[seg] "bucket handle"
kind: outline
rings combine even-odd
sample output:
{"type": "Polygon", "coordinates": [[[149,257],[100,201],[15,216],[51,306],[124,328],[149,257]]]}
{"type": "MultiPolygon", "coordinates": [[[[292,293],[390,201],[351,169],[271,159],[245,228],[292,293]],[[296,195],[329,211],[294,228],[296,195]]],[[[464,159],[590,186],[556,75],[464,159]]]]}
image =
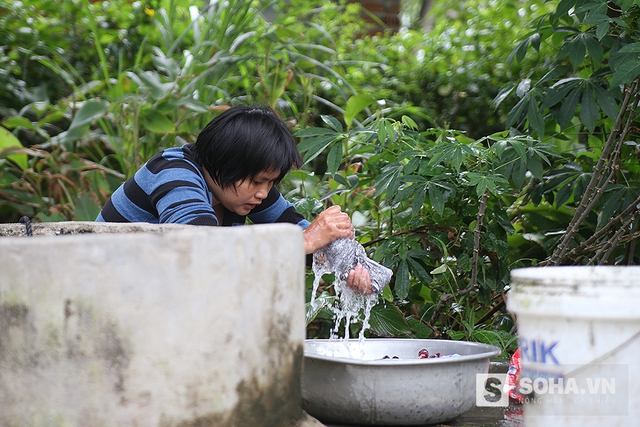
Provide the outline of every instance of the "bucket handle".
{"type": "Polygon", "coordinates": [[[571,371],[568,374],[564,374],[563,376],[574,375],[592,365],[598,364],[614,354],[619,351],[623,349],[629,345],[639,337],[640,337],[640,331],[636,332],[636,333],[616,347],[593,360],[571,371]]]}

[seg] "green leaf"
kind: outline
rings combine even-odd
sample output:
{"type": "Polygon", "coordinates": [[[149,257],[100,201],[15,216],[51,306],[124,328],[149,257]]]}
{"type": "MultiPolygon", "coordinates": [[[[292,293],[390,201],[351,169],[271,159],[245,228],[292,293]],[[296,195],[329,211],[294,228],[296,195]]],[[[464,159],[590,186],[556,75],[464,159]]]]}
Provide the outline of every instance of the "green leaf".
{"type": "Polygon", "coordinates": [[[440,274],[444,273],[448,271],[448,268],[446,264],[441,264],[441,265],[431,271],[430,274],[434,275],[435,274],[440,274]]]}
{"type": "Polygon", "coordinates": [[[271,73],[270,73],[265,82],[270,86],[268,87],[269,93],[269,101],[270,105],[275,105],[279,99],[280,99],[284,92],[294,73],[290,70],[284,71],[280,71],[280,67],[278,67],[271,73]]]}
{"type": "Polygon", "coordinates": [[[507,120],[506,124],[507,128],[511,127],[514,124],[521,119],[527,106],[527,97],[520,99],[518,103],[510,110],[507,116],[507,120]]]}
{"type": "Polygon", "coordinates": [[[433,334],[433,330],[428,326],[424,323],[413,317],[408,317],[406,320],[414,333],[415,337],[421,339],[425,339],[430,338],[433,334]]]}
{"type": "Polygon", "coordinates": [[[569,59],[574,71],[575,71],[582,62],[586,54],[586,47],[584,42],[581,37],[576,37],[569,47],[569,59]]]}
{"type": "Polygon", "coordinates": [[[158,100],[169,94],[174,87],[175,83],[171,82],[163,83],[160,76],[157,72],[153,71],[144,71],[137,74],[141,81],[149,91],[150,95],[154,100],[158,100]]]}
{"type": "Polygon", "coordinates": [[[393,198],[394,203],[400,203],[404,201],[410,197],[414,194],[417,188],[417,186],[411,185],[407,185],[409,186],[405,186],[398,192],[397,192],[393,198]]]}
{"type": "Polygon", "coordinates": [[[531,156],[527,158],[527,166],[528,168],[531,172],[534,177],[540,180],[544,179],[543,178],[543,167],[539,159],[535,157],[531,156]]]}
{"type": "Polygon", "coordinates": [[[584,90],[582,98],[582,102],[580,108],[580,117],[583,123],[589,132],[592,133],[594,132],[598,119],[598,109],[596,101],[593,94],[590,90],[584,90]]]}
{"type": "MultiPolygon", "coordinates": [[[[13,134],[3,127],[0,127],[0,152],[4,149],[13,147],[18,148],[24,148],[20,142],[13,134]]],[[[6,156],[23,170],[26,170],[28,167],[27,154],[10,154],[6,156]]]]}
{"type": "Polygon", "coordinates": [[[482,196],[486,190],[493,194],[498,194],[498,185],[506,186],[508,183],[503,177],[498,175],[490,176],[479,173],[473,172],[469,172],[467,175],[469,179],[469,186],[476,186],[476,193],[478,197],[482,196]]]}
{"type": "Polygon", "coordinates": [[[609,21],[604,21],[606,22],[601,22],[596,28],[596,36],[598,40],[602,40],[607,34],[609,30],[610,25],[609,21]]]}
{"type": "Polygon", "coordinates": [[[385,132],[390,141],[392,142],[396,140],[396,133],[394,128],[392,124],[389,120],[385,120],[383,123],[384,129],[385,127],[385,132]]]}
{"type": "Polygon", "coordinates": [[[571,121],[575,114],[579,101],[581,93],[582,92],[581,87],[577,87],[569,93],[563,103],[560,114],[559,120],[559,124],[562,129],[566,128],[571,121]]]}
{"type": "Polygon", "coordinates": [[[496,156],[498,159],[502,159],[503,154],[507,146],[507,144],[505,140],[502,139],[497,141],[489,148],[494,151],[496,156]]]}
{"type": "Polygon", "coordinates": [[[347,102],[344,115],[344,120],[347,126],[350,127],[353,120],[357,115],[359,113],[370,105],[376,102],[376,99],[370,94],[358,94],[350,97],[347,102]]]}
{"type": "MultiPolygon", "coordinates": [[[[492,211],[493,220],[497,222],[505,231],[510,234],[514,232],[515,230],[509,218],[505,209],[500,206],[496,204],[493,208],[492,211]]],[[[460,264],[460,257],[459,262],[460,264]]]]}
{"type": "Polygon", "coordinates": [[[615,99],[611,93],[606,90],[596,83],[591,85],[595,92],[597,104],[599,105],[602,110],[610,119],[615,120],[618,114],[618,108],[619,108],[615,99]]]}
{"type": "Polygon", "coordinates": [[[59,222],[66,221],[66,220],[65,216],[60,213],[56,212],[53,212],[48,214],[44,212],[37,212],[36,217],[39,221],[44,222],[59,222]]]}
{"type": "Polygon", "coordinates": [[[333,179],[339,183],[345,186],[350,187],[349,182],[341,175],[336,173],[336,174],[333,175],[333,179]]]}
{"type": "Polygon", "coordinates": [[[529,38],[528,38],[523,41],[512,51],[507,59],[507,64],[510,64],[513,60],[515,57],[518,62],[521,62],[524,58],[529,45],[529,38]]]}
{"type": "Polygon", "coordinates": [[[403,154],[403,158],[410,158],[410,159],[406,166],[405,167],[404,172],[407,174],[411,174],[415,172],[419,167],[422,162],[423,159],[419,157],[411,157],[411,155],[404,156],[403,154]]]}
{"type": "Polygon", "coordinates": [[[68,130],[60,134],[56,138],[63,144],[67,144],[81,138],[86,135],[92,122],[104,116],[107,111],[109,104],[107,101],[101,100],[90,100],[85,102],[75,115],[68,130]]]}
{"type": "Polygon", "coordinates": [[[556,194],[555,200],[556,208],[559,208],[565,204],[570,198],[573,191],[573,183],[568,181],[564,186],[560,187],[556,194]]]}
{"type": "Polygon", "coordinates": [[[432,183],[428,184],[428,190],[429,198],[433,207],[439,215],[443,214],[445,202],[444,198],[444,194],[438,186],[432,183]]]}
{"type": "Polygon", "coordinates": [[[401,119],[402,123],[408,128],[412,130],[418,130],[419,128],[417,124],[411,117],[404,115],[403,115],[401,119]]]}
{"type": "Polygon", "coordinates": [[[615,86],[628,84],[636,78],[640,73],[640,60],[635,60],[626,62],[619,66],[616,71],[615,71],[611,80],[611,86],[615,86]]]}
{"type": "Polygon", "coordinates": [[[389,184],[387,188],[387,197],[392,198],[393,198],[393,196],[397,191],[401,183],[401,178],[399,175],[398,177],[394,177],[389,183],[389,184]]]}
{"type": "Polygon", "coordinates": [[[309,325],[317,316],[320,312],[324,308],[332,305],[337,299],[335,296],[331,296],[328,292],[324,292],[317,296],[314,302],[314,307],[310,302],[305,304],[305,315],[306,325],[309,325]]]}
{"type": "Polygon", "coordinates": [[[342,161],[343,153],[343,148],[342,143],[339,141],[332,146],[327,156],[327,162],[328,172],[335,175],[342,161]]]}
{"type": "Polygon", "coordinates": [[[593,10],[582,23],[584,25],[599,25],[603,23],[604,22],[609,22],[609,18],[606,14],[602,13],[593,13],[593,10]]]}
{"type": "Polygon", "coordinates": [[[531,98],[529,104],[528,112],[527,116],[529,120],[529,124],[530,126],[538,136],[541,140],[544,136],[544,120],[542,115],[535,100],[536,99],[531,98]]]}
{"type": "Polygon", "coordinates": [[[513,139],[509,141],[511,145],[516,152],[520,158],[526,159],[526,149],[522,143],[523,142],[521,142],[517,140],[513,139]]]}
{"type": "Polygon", "coordinates": [[[378,125],[378,129],[377,138],[379,143],[383,144],[386,142],[387,136],[387,130],[386,126],[382,125],[385,123],[381,123],[379,127],[378,125]]]}
{"type": "Polygon", "coordinates": [[[318,211],[322,210],[323,206],[321,202],[317,198],[313,197],[304,197],[294,203],[295,209],[300,213],[309,216],[314,213],[318,211]]]}
{"type": "Polygon", "coordinates": [[[2,123],[5,128],[11,129],[15,129],[21,127],[31,130],[35,130],[36,128],[32,122],[24,117],[15,116],[7,119],[2,123]]]}
{"type": "Polygon", "coordinates": [[[563,79],[554,84],[549,90],[544,98],[540,108],[545,109],[553,106],[562,101],[566,96],[568,92],[577,86],[581,83],[582,79],[578,78],[566,78],[568,79],[563,79]]]}
{"type": "Polygon", "coordinates": [[[292,38],[296,39],[301,38],[305,35],[298,31],[285,26],[281,25],[277,27],[276,32],[277,36],[281,39],[292,38]]]}
{"type": "Polygon", "coordinates": [[[335,131],[340,133],[343,132],[343,127],[342,125],[335,117],[327,115],[323,115],[322,114],[321,119],[335,131]]]}
{"type": "Polygon", "coordinates": [[[44,124],[53,123],[61,120],[64,119],[64,115],[62,111],[53,111],[48,114],[44,117],[38,121],[38,126],[43,126],[44,124]]]}
{"type": "Polygon", "coordinates": [[[614,188],[606,194],[603,198],[603,207],[601,212],[598,218],[598,225],[601,227],[608,223],[611,218],[616,211],[620,206],[620,204],[624,196],[624,190],[620,190],[614,188]]]}
{"type": "Polygon", "coordinates": [[[331,135],[313,137],[305,140],[298,145],[298,150],[301,152],[306,152],[303,160],[305,164],[312,160],[316,157],[327,147],[335,140],[335,134],[329,134],[331,135]]]}
{"type": "Polygon", "coordinates": [[[526,169],[527,171],[525,160],[527,158],[522,158],[514,163],[513,168],[511,174],[511,178],[513,181],[516,188],[522,188],[526,174],[526,169]]]}
{"type": "Polygon", "coordinates": [[[452,137],[450,138],[445,138],[436,146],[429,151],[430,159],[428,163],[431,167],[440,163],[447,164],[452,163],[455,169],[459,172],[465,160],[470,157],[476,156],[478,152],[477,147],[471,144],[466,144],[452,137]]]}
{"type": "Polygon", "coordinates": [[[155,49],[156,55],[152,55],[152,60],[156,68],[166,73],[170,79],[174,80],[177,78],[180,71],[180,67],[174,58],[167,58],[159,49],[155,49]]]}
{"type": "Polygon", "coordinates": [[[618,53],[640,53],[640,42],[636,42],[636,43],[627,44],[620,49],[619,48],[618,53]]]}
{"type": "Polygon", "coordinates": [[[452,340],[462,340],[466,337],[465,336],[464,332],[460,331],[451,330],[447,330],[446,332],[452,340]]]}
{"type": "Polygon", "coordinates": [[[560,17],[564,17],[569,11],[571,8],[575,7],[576,1],[577,0],[561,0],[556,9],[552,17],[556,20],[560,18],[560,17]]]}
{"type": "Polygon", "coordinates": [[[397,249],[398,256],[400,260],[405,261],[407,258],[409,249],[406,243],[402,243],[404,244],[400,244],[397,249]]]}
{"type": "Polygon", "coordinates": [[[382,293],[384,299],[388,302],[393,302],[394,300],[393,292],[392,291],[389,285],[388,285],[384,287],[382,293]]]}
{"type": "Polygon", "coordinates": [[[166,133],[171,133],[175,131],[174,123],[161,113],[154,109],[148,108],[141,111],[142,125],[148,130],[155,133],[165,134],[166,133]]]}
{"type": "Polygon", "coordinates": [[[316,127],[311,128],[307,128],[296,132],[294,136],[301,138],[307,138],[312,136],[329,135],[334,135],[336,138],[339,133],[331,129],[316,127]]]}
{"type": "Polygon", "coordinates": [[[621,0],[617,3],[620,5],[623,12],[627,12],[634,4],[635,3],[640,6],[640,3],[636,0],[621,0]]]}
{"type": "Polygon", "coordinates": [[[380,336],[389,337],[395,337],[403,335],[411,335],[412,331],[403,314],[398,308],[391,304],[380,305],[380,303],[372,308],[369,321],[371,330],[380,336]]]}
{"type": "Polygon", "coordinates": [[[100,212],[101,206],[87,193],[83,192],[78,194],[75,203],[75,221],[94,221],[100,212]]]}
{"type": "Polygon", "coordinates": [[[496,107],[500,105],[511,93],[517,86],[516,84],[512,83],[511,83],[502,87],[499,92],[495,97],[492,102],[492,104],[496,107]]]}
{"type": "Polygon", "coordinates": [[[426,197],[426,192],[424,187],[421,187],[420,189],[416,191],[413,197],[411,205],[412,207],[412,214],[415,215],[419,212],[423,205],[426,197]]]}
{"type": "Polygon", "coordinates": [[[531,45],[535,50],[539,52],[540,51],[540,47],[541,39],[540,33],[537,32],[532,35],[529,38],[531,45]]]}
{"type": "Polygon", "coordinates": [[[391,182],[395,179],[401,174],[402,170],[402,165],[398,162],[394,162],[384,167],[381,174],[375,179],[374,185],[376,190],[374,196],[374,197],[378,197],[383,192],[387,190],[391,182]]]}
{"type": "Polygon", "coordinates": [[[395,275],[395,292],[396,296],[400,299],[404,299],[408,296],[409,288],[409,271],[407,262],[404,260],[399,262],[395,275]]]}
{"type": "Polygon", "coordinates": [[[520,81],[516,89],[516,94],[518,97],[523,98],[530,91],[531,87],[531,79],[527,78],[520,81]]]}
{"type": "Polygon", "coordinates": [[[182,99],[173,100],[169,100],[168,103],[170,105],[175,109],[177,107],[185,107],[185,109],[199,113],[208,113],[209,109],[206,104],[200,101],[194,99],[190,97],[180,98],[182,99]]]}
{"type": "MultiPolygon", "coordinates": [[[[407,262],[410,268],[410,273],[416,278],[423,284],[427,284],[431,283],[432,279],[429,275],[426,270],[414,255],[413,251],[409,251],[409,255],[407,258],[407,262]]],[[[424,251],[420,251],[421,259],[423,259],[426,257],[426,253],[424,251]]]]}
{"type": "Polygon", "coordinates": [[[588,52],[591,58],[598,64],[602,64],[603,54],[603,50],[602,46],[598,40],[594,37],[590,35],[586,35],[584,39],[585,44],[588,52]]]}

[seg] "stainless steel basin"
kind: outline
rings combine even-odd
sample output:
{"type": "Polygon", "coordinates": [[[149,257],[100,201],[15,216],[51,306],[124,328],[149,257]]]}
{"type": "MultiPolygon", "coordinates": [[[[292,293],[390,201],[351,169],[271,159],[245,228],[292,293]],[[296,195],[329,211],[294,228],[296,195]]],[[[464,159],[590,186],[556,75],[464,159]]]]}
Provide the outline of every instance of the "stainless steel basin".
{"type": "Polygon", "coordinates": [[[357,339],[347,340],[305,340],[302,386],[303,408],[311,415],[326,423],[362,425],[421,425],[439,423],[453,419],[471,409],[475,403],[476,374],[488,373],[490,358],[500,354],[500,348],[490,345],[461,341],[421,339],[398,339],[370,338],[361,343],[357,339]],[[442,356],[456,354],[460,356],[425,359],[416,359],[421,348],[426,348],[431,355],[439,352],[442,356]]]}

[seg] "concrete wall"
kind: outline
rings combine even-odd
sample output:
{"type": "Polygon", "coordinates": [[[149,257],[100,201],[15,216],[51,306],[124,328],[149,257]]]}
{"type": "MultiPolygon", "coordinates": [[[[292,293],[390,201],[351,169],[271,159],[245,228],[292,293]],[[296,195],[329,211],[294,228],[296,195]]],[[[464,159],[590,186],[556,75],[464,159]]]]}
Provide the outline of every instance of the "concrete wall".
{"type": "MultiPolygon", "coordinates": [[[[301,228],[287,224],[227,228],[179,227],[122,226],[70,223],[68,227],[58,224],[45,226],[34,224],[34,237],[0,237],[0,426],[254,426],[263,425],[286,426],[301,417],[300,377],[305,330],[304,319],[304,253],[301,228]]],[[[19,233],[21,224],[11,224],[0,236],[19,233]]]]}

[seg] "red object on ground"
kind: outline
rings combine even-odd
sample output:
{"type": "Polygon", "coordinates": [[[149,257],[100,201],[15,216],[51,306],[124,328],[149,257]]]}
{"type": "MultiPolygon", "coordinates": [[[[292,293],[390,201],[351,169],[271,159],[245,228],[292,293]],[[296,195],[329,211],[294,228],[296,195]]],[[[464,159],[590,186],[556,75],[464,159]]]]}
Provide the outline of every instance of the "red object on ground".
{"type": "Polygon", "coordinates": [[[510,402],[522,403],[524,399],[522,395],[517,392],[516,388],[518,384],[521,369],[520,362],[520,349],[518,348],[513,355],[510,360],[510,361],[507,373],[507,377],[506,388],[508,392],[510,402]]]}

